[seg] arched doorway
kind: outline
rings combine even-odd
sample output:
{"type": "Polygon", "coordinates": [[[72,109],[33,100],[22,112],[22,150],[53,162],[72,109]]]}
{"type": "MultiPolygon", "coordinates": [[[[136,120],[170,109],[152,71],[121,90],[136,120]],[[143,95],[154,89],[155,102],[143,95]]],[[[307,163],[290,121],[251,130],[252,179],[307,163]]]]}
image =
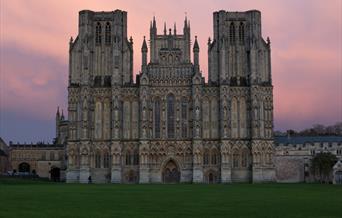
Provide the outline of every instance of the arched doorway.
{"type": "Polygon", "coordinates": [[[175,162],[174,160],[169,160],[165,165],[163,170],[162,173],[162,177],[163,183],[179,183],[180,181],[180,171],[178,166],[175,162]]]}
{"type": "Polygon", "coordinates": [[[56,167],[52,167],[54,168],[51,168],[50,172],[50,176],[51,180],[56,182],[60,180],[60,168],[56,167]]]}
{"type": "Polygon", "coordinates": [[[337,171],[335,174],[335,183],[338,184],[342,184],[342,171],[337,171]]]}
{"type": "Polygon", "coordinates": [[[30,173],[30,165],[28,163],[24,162],[22,163],[20,163],[18,167],[18,169],[19,173],[23,173],[28,174],[30,173]]]}
{"type": "Polygon", "coordinates": [[[208,181],[209,179],[209,184],[215,183],[214,182],[214,177],[213,173],[209,173],[208,178],[209,176],[208,181]]]}

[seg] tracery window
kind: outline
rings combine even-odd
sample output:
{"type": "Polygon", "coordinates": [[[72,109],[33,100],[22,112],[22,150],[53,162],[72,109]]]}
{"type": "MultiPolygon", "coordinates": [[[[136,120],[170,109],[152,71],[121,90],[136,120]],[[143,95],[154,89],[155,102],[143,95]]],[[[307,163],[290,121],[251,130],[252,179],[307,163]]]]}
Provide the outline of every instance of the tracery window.
{"type": "Polygon", "coordinates": [[[99,22],[96,24],[95,31],[95,41],[96,45],[100,45],[102,40],[102,28],[100,23],[99,22]]]}
{"type": "Polygon", "coordinates": [[[168,138],[174,138],[175,125],[174,120],[175,116],[175,110],[174,104],[175,100],[173,95],[171,94],[167,96],[167,128],[168,126],[167,132],[168,138]]]}
{"type": "Polygon", "coordinates": [[[218,158],[219,160],[218,153],[219,152],[213,151],[212,151],[211,156],[211,164],[214,165],[218,164],[218,158]]]}
{"type": "Polygon", "coordinates": [[[230,34],[230,41],[232,44],[235,43],[235,26],[233,22],[230,24],[230,30],[229,28],[230,34]]]}
{"type": "Polygon", "coordinates": [[[138,151],[132,152],[134,151],[127,151],[126,154],[126,162],[125,160],[126,165],[139,165],[139,155],[138,151]]]}
{"type": "Polygon", "coordinates": [[[110,45],[111,43],[111,27],[109,22],[106,23],[105,32],[105,41],[106,45],[110,45]]]}
{"type": "Polygon", "coordinates": [[[155,138],[160,138],[160,101],[158,98],[155,102],[154,107],[154,134],[155,138]]]}

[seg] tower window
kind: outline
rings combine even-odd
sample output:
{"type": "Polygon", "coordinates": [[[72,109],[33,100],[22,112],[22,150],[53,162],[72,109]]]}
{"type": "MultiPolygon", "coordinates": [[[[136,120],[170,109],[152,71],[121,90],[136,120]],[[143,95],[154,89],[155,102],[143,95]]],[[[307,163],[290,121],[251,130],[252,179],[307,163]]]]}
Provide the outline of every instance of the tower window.
{"type": "Polygon", "coordinates": [[[241,22],[239,26],[239,42],[242,44],[244,44],[244,33],[245,29],[244,31],[245,27],[244,29],[244,23],[241,22]]]}
{"type": "Polygon", "coordinates": [[[100,23],[99,22],[96,24],[95,33],[95,41],[96,45],[101,45],[102,37],[102,28],[100,23]]]}
{"type": "Polygon", "coordinates": [[[174,122],[174,97],[171,93],[167,98],[167,125],[168,129],[167,130],[168,134],[168,138],[174,138],[175,123],[174,122]]]}
{"type": "Polygon", "coordinates": [[[182,137],[185,138],[187,137],[188,128],[187,121],[188,123],[187,114],[187,109],[188,111],[187,103],[186,99],[183,99],[181,105],[181,110],[182,126],[182,137]]]}
{"type": "Polygon", "coordinates": [[[230,24],[230,31],[229,29],[230,33],[230,41],[232,44],[235,43],[235,26],[233,22],[230,24]]]}
{"type": "Polygon", "coordinates": [[[109,22],[106,23],[105,32],[105,41],[106,45],[110,45],[111,43],[111,27],[109,22]]]}
{"type": "Polygon", "coordinates": [[[154,128],[155,138],[160,138],[160,103],[159,99],[155,101],[154,108],[154,128]]]}

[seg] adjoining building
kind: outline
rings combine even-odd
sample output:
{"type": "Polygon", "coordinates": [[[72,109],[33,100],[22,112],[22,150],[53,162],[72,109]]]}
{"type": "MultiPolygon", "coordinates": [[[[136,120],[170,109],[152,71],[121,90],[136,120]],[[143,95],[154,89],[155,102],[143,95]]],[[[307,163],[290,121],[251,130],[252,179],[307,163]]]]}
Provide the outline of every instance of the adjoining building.
{"type": "Polygon", "coordinates": [[[10,166],[8,158],[9,154],[8,153],[8,147],[6,143],[5,143],[1,137],[0,138],[0,175],[2,174],[6,174],[10,167],[10,166]]]}
{"type": "MultiPolygon", "coordinates": [[[[285,137],[275,137],[275,142],[276,156],[275,161],[277,182],[313,182],[315,179],[310,169],[311,163],[312,158],[317,154],[323,152],[329,152],[335,155],[340,160],[342,160],[342,136],[328,136],[304,137],[306,136],[289,137],[283,136],[285,137]]],[[[337,163],[335,166],[334,171],[331,172],[330,180],[336,182],[336,178],[339,178],[340,168],[338,168],[339,164],[337,163]]]]}
{"type": "Polygon", "coordinates": [[[63,112],[61,115],[58,108],[56,115],[56,137],[53,144],[41,142],[37,143],[14,143],[10,142],[8,147],[1,139],[0,142],[4,144],[4,146],[0,147],[0,154],[2,148],[6,148],[6,157],[7,165],[2,165],[2,159],[0,156],[0,169],[5,168],[2,166],[7,166],[5,170],[2,173],[6,175],[23,176],[37,176],[43,178],[48,178],[55,181],[65,181],[66,159],[65,148],[68,132],[68,121],[64,117],[63,112]]]}

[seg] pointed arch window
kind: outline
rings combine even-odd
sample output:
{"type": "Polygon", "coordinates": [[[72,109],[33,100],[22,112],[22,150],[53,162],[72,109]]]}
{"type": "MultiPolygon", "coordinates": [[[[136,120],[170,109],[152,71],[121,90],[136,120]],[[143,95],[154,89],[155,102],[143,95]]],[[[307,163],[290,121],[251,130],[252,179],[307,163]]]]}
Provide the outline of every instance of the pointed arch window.
{"type": "Polygon", "coordinates": [[[242,44],[244,44],[244,39],[245,35],[244,30],[245,32],[244,24],[242,21],[239,26],[239,42],[242,44]]]}
{"type": "Polygon", "coordinates": [[[130,151],[126,151],[126,158],[125,159],[126,165],[131,165],[131,152],[130,151]]]}
{"type": "Polygon", "coordinates": [[[230,33],[230,40],[231,44],[235,43],[235,24],[232,22],[230,25],[229,31],[230,33]]]}
{"type": "Polygon", "coordinates": [[[217,150],[213,149],[215,150],[212,150],[211,155],[211,164],[214,165],[218,164],[219,160],[219,156],[217,150]]]}
{"type": "Polygon", "coordinates": [[[100,23],[99,22],[96,24],[95,31],[95,41],[96,45],[101,45],[102,37],[102,28],[100,23]]]}
{"type": "Polygon", "coordinates": [[[110,45],[111,43],[111,27],[109,22],[106,23],[105,32],[105,41],[106,45],[110,45]]]}
{"type": "Polygon", "coordinates": [[[95,168],[101,168],[101,156],[99,150],[97,153],[96,151],[95,160],[95,168]]]}
{"type": "Polygon", "coordinates": [[[248,163],[248,154],[247,150],[245,150],[242,152],[242,156],[241,165],[243,167],[247,167],[248,163]]]}
{"type": "Polygon", "coordinates": [[[175,107],[174,102],[175,104],[175,99],[173,95],[171,94],[167,96],[167,127],[168,138],[174,138],[175,126],[175,107]]]}
{"type": "Polygon", "coordinates": [[[239,167],[239,154],[237,150],[236,149],[233,153],[233,167],[235,168],[239,167]]]}
{"type": "Polygon", "coordinates": [[[154,104],[154,134],[155,138],[160,138],[160,101],[161,100],[157,99],[154,104]]]}
{"type": "Polygon", "coordinates": [[[110,156],[108,152],[105,152],[103,156],[103,162],[104,168],[109,168],[110,164],[110,156]]]}
{"type": "Polygon", "coordinates": [[[203,165],[209,165],[209,151],[207,150],[204,151],[203,160],[203,165]]]}

